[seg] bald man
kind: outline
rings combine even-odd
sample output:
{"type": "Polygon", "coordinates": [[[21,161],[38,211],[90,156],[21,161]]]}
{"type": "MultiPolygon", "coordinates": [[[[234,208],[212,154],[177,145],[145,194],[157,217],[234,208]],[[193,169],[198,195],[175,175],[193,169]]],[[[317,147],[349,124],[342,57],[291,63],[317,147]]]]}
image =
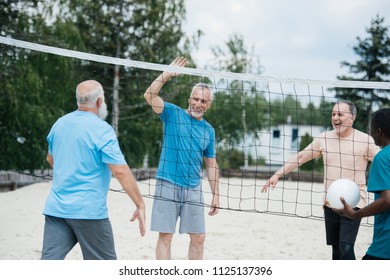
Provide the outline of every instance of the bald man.
{"type": "Polygon", "coordinates": [[[108,215],[107,202],[107,195],[112,174],[117,179],[137,208],[132,216],[131,221],[138,220],[140,233],[143,237],[145,233],[145,206],[134,177],[121,152],[116,135],[112,127],[104,120],[108,114],[102,85],[95,80],[87,80],[77,85],[76,94],[78,109],[58,119],[51,129],[47,137],[48,145],[47,159],[53,170],[53,178],[52,187],[47,199],[43,212],[45,219],[43,246],[41,260],[60,260],[65,258],[75,245],[79,243],[84,259],[93,260],[113,260],[117,259],[112,229],[108,215]]]}

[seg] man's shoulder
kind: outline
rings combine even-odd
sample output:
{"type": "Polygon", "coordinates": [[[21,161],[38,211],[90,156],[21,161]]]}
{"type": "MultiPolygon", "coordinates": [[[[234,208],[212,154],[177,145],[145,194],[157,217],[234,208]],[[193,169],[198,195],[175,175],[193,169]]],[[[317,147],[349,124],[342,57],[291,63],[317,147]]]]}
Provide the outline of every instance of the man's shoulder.
{"type": "Polygon", "coordinates": [[[166,101],[164,101],[164,109],[179,109],[183,110],[182,108],[177,105],[174,104],[166,101]]]}
{"type": "Polygon", "coordinates": [[[71,112],[59,118],[56,123],[61,123],[61,126],[71,126],[77,124],[77,126],[83,126],[87,128],[91,128],[93,130],[101,130],[113,129],[111,125],[106,122],[106,121],[101,119],[96,115],[92,113],[89,112],[77,111],[78,110],[71,112]]]}
{"type": "Polygon", "coordinates": [[[209,127],[210,129],[214,130],[214,128],[204,117],[203,120],[205,124],[205,126],[209,127]]]}
{"type": "Polygon", "coordinates": [[[354,134],[355,136],[366,137],[371,137],[370,135],[357,129],[354,129],[354,134]]]}
{"type": "Polygon", "coordinates": [[[164,101],[164,108],[160,116],[161,117],[164,119],[164,118],[174,116],[181,116],[185,114],[187,114],[185,110],[177,105],[176,105],[172,103],[164,101]]]}
{"type": "Polygon", "coordinates": [[[354,140],[355,140],[362,143],[370,143],[374,144],[374,140],[373,140],[372,136],[367,133],[360,131],[356,129],[354,129],[354,135],[353,133],[354,140]]]}

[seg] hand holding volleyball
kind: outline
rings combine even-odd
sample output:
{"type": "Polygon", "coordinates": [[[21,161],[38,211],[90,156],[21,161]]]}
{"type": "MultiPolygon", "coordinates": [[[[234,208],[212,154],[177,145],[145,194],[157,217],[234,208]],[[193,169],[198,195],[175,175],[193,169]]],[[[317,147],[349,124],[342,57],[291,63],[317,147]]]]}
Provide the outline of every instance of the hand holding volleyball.
{"type": "Polygon", "coordinates": [[[346,203],[352,208],[356,207],[360,200],[360,193],[359,189],[357,185],[354,181],[347,179],[338,179],[331,184],[328,189],[326,196],[326,198],[332,208],[339,209],[343,209],[344,207],[343,203],[341,202],[340,197],[343,197],[346,203]]]}

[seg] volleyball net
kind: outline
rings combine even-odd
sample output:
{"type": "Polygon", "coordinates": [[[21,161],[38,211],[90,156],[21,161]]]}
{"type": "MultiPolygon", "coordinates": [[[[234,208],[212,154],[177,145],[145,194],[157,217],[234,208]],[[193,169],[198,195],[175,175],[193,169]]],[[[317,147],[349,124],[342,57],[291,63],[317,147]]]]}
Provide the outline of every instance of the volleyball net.
{"type": "MultiPolygon", "coordinates": [[[[75,90],[77,84],[86,79],[95,79],[102,83],[108,102],[110,115],[107,120],[116,130],[122,150],[137,179],[143,196],[158,199],[154,194],[156,170],[162,145],[162,123],[144,100],[143,94],[152,81],[164,70],[182,74],[165,85],[160,94],[162,99],[187,109],[190,91],[195,83],[204,82],[209,84],[215,96],[211,109],[206,113],[205,118],[214,128],[216,133],[217,159],[220,171],[220,200],[222,209],[310,218],[323,219],[323,201],[325,194],[323,182],[323,164],[321,159],[313,160],[281,178],[276,188],[266,193],[261,192],[264,183],[292,156],[309,144],[315,136],[331,128],[331,113],[333,105],[342,96],[354,91],[363,96],[369,94],[370,99],[361,98],[357,103],[358,111],[368,113],[356,124],[364,132],[368,132],[368,122],[365,118],[371,110],[381,107],[388,98],[390,83],[340,80],[329,81],[272,77],[184,67],[130,60],[52,47],[0,36],[0,59],[1,92],[0,103],[2,107],[0,128],[1,135],[0,184],[5,185],[16,180],[13,176],[29,178],[28,182],[52,179],[51,171],[45,160],[47,151],[46,135],[57,118],[76,109],[75,90]]],[[[211,195],[205,170],[202,179],[205,207],[209,206],[211,195]]],[[[122,192],[120,186],[113,184],[111,191],[122,192]]],[[[368,218],[365,224],[373,224],[368,218]]]]}

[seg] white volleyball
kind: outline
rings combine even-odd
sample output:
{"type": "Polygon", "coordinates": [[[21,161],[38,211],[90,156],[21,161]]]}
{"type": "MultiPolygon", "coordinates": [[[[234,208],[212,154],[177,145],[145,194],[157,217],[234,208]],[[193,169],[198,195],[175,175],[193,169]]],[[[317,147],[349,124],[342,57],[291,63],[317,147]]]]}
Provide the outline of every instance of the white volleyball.
{"type": "Polygon", "coordinates": [[[347,179],[338,179],[333,182],[328,188],[326,198],[332,208],[340,209],[344,208],[344,207],[339,197],[343,197],[347,204],[352,208],[356,207],[360,200],[360,193],[359,188],[355,182],[351,180],[347,179]]]}

